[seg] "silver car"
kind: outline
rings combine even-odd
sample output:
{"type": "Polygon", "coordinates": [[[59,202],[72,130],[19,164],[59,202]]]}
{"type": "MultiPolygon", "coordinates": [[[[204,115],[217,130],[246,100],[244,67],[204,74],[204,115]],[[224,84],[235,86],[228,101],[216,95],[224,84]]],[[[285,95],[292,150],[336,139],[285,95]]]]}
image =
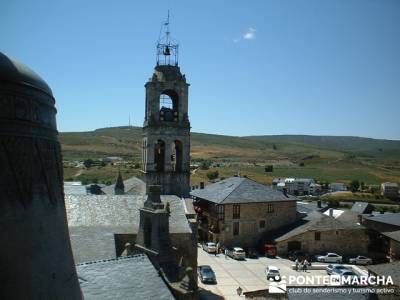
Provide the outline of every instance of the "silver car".
{"type": "Polygon", "coordinates": [[[342,270],[351,270],[346,267],[340,264],[329,264],[326,268],[327,274],[330,275],[335,275],[339,274],[342,270]]]}
{"type": "Polygon", "coordinates": [[[366,265],[372,264],[372,259],[364,256],[357,256],[357,257],[349,259],[349,263],[353,264],[366,265]]]}
{"type": "Polygon", "coordinates": [[[245,260],[245,252],[242,248],[238,247],[232,247],[227,249],[227,255],[231,257],[232,258],[239,260],[245,260]]]}
{"type": "Polygon", "coordinates": [[[209,253],[216,253],[217,251],[217,247],[215,243],[211,242],[207,242],[205,243],[204,243],[202,247],[203,247],[203,250],[209,253]]]}
{"type": "Polygon", "coordinates": [[[327,253],[326,255],[322,255],[317,257],[317,261],[319,262],[336,263],[342,263],[343,257],[335,253],[327,253]]]}

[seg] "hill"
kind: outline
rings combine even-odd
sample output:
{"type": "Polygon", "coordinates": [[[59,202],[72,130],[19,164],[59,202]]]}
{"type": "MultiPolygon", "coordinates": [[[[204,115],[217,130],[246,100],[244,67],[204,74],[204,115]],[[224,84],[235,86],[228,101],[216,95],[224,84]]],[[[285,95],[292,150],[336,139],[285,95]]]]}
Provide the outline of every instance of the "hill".
{"type": "MultiPolygon", "coordinates": [[[[262,182],[270,183],[273,177],[312,177],[322,181],[340,181],[347,182],[353,179],[358,179],[370,184],[377,184],[383,181],[400,181],[400,141],[382,140],[358,137],[287,135],[239,137],[198,133],[191,133],[191,156],[193,162],[204,160],[209,160],[213,162],[213,167],[219,171],[220,176],[227,177],[240,172],[262,182]],[[264,169],[266,165],[273,165],[275,170],[271,173],[266,173],[264,169]]],[[[62,144],[63,156],[65,161],[102,158],[108,156],[119,156],[136,163],[140,162],[142,129],[138,127],[114,127],[98,129],[88,132],[70,132],[60,133],[60,140],[62,144]]],[[[107,177],[110,181],[116,174],[116,170],[89,170],[78,171],[65,168],[66,175],[74,179],[78,179],[88,173],[92,172],[94,176],[102,171],[101,179],[107,177]]],[[[206,178],[207,170],[198,170],[192,177],[193,184],[206,178]]],[[[127,177],[138,172],[128,170],[127,177]]]]}

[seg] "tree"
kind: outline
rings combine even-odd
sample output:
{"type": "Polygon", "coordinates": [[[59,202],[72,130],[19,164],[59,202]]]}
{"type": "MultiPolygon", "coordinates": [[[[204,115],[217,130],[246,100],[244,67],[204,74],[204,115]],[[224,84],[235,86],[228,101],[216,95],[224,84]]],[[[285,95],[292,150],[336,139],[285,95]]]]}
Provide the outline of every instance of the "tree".
{"type": "Polygon", "coordinates": [[[206,175],[209,180],[213,180],[218,178],[219,177],[219,173],[218,170],[214,170],[216,171],[211,171],[207,172],[207,174],[206,175]]]}
{"type": "Polygon", "coordinates": [[[204,170],[208,170],[210,167],[212,163],[210,160],[203,160],[200,164],[200,169],[204,170]]]}
{"type": "Polygon", "coordinates": [[[277,150],[277,147],[274,143],[272,146],[273,150],[277,150]]]}
{"type": "Polygon", "coordinates": [[[267,165],[265,168],[265,172],[273,172],[273,165],[267,165]]]}
{"type": "Polygon", "coordinates": [[[355,192],[359,190],[360,184],[358,180],[352,180],[350,184],[350,190],[353,192],[355,192]]]}
{"type": "Polygon", "coordinates": [[[86,168],[90,168],[93,164],[93,160],[91,159],[85,159],[83,163],[86,168]]]}
{"type": "Polygon", "coordinates": [[[304,167],[305,166],[304,162],[302,162],[298,165],[301,167],[304,167]]]}

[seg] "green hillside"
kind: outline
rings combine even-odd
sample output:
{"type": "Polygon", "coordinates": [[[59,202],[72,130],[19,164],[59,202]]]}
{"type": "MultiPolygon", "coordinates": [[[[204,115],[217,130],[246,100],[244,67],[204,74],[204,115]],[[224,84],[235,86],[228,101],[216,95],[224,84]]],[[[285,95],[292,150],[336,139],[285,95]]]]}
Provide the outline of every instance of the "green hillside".
{"type": "MultiPolygon", "coordinates": [[[[192,161],[209,160],[213,163],[211,169],[217,169],[222,177],[231,176],[239,172],[262,182],[269,183],[275,177],[312,177],[322,181],[337,181],[348,182],[355,178],[369,184],[378,184],[383,181],[400,181],[400,141],[381,140],[355,137],[313,136],[292,135],[240,137],[206,134],[202,133],[191,133],[191,153],[192,161]],[[271,173],[265,173],[265,165],[273,165],[275,170],[271,173]]],[[[115,127],[113,128],[104,128],[89,132],[72,132],[60,133],[60,138],[62,145],[64,161],[69,161],[102,158],[108,156],[121,156],[132,163],[123,170],[126,177],[138,174],[138,170],[131,166],[140,162],[141,152],[141,139],[142,129],[138,127],[115,127]]],[[[115,179],[117,169],[109,166],[78,170],[65,164],[64,174],[71,179],[77,179],[87,176],[102,181],[115,179]]],[[[198,170],[192,177],[193,183],[205,180],[208,170],[198,170]]]]}

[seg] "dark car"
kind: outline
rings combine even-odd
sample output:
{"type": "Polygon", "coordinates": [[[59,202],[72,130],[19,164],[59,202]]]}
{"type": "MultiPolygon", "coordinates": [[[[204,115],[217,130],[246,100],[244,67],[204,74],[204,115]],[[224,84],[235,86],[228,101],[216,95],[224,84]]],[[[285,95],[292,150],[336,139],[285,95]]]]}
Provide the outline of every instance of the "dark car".
{"type": "Polygon", "coordinates": [[[254,259],[258,258],[258,253],[256,248],[248,248],[247,251],[247,257],[250,258],[254,258],[254,259]]]}
{"type": "Polygon", "coordinates": [[[216,283],[216,277],[214,272],[211,267],[207,265],[203,265],[198,267],[198,275],[203,283],[216,283]]]}

